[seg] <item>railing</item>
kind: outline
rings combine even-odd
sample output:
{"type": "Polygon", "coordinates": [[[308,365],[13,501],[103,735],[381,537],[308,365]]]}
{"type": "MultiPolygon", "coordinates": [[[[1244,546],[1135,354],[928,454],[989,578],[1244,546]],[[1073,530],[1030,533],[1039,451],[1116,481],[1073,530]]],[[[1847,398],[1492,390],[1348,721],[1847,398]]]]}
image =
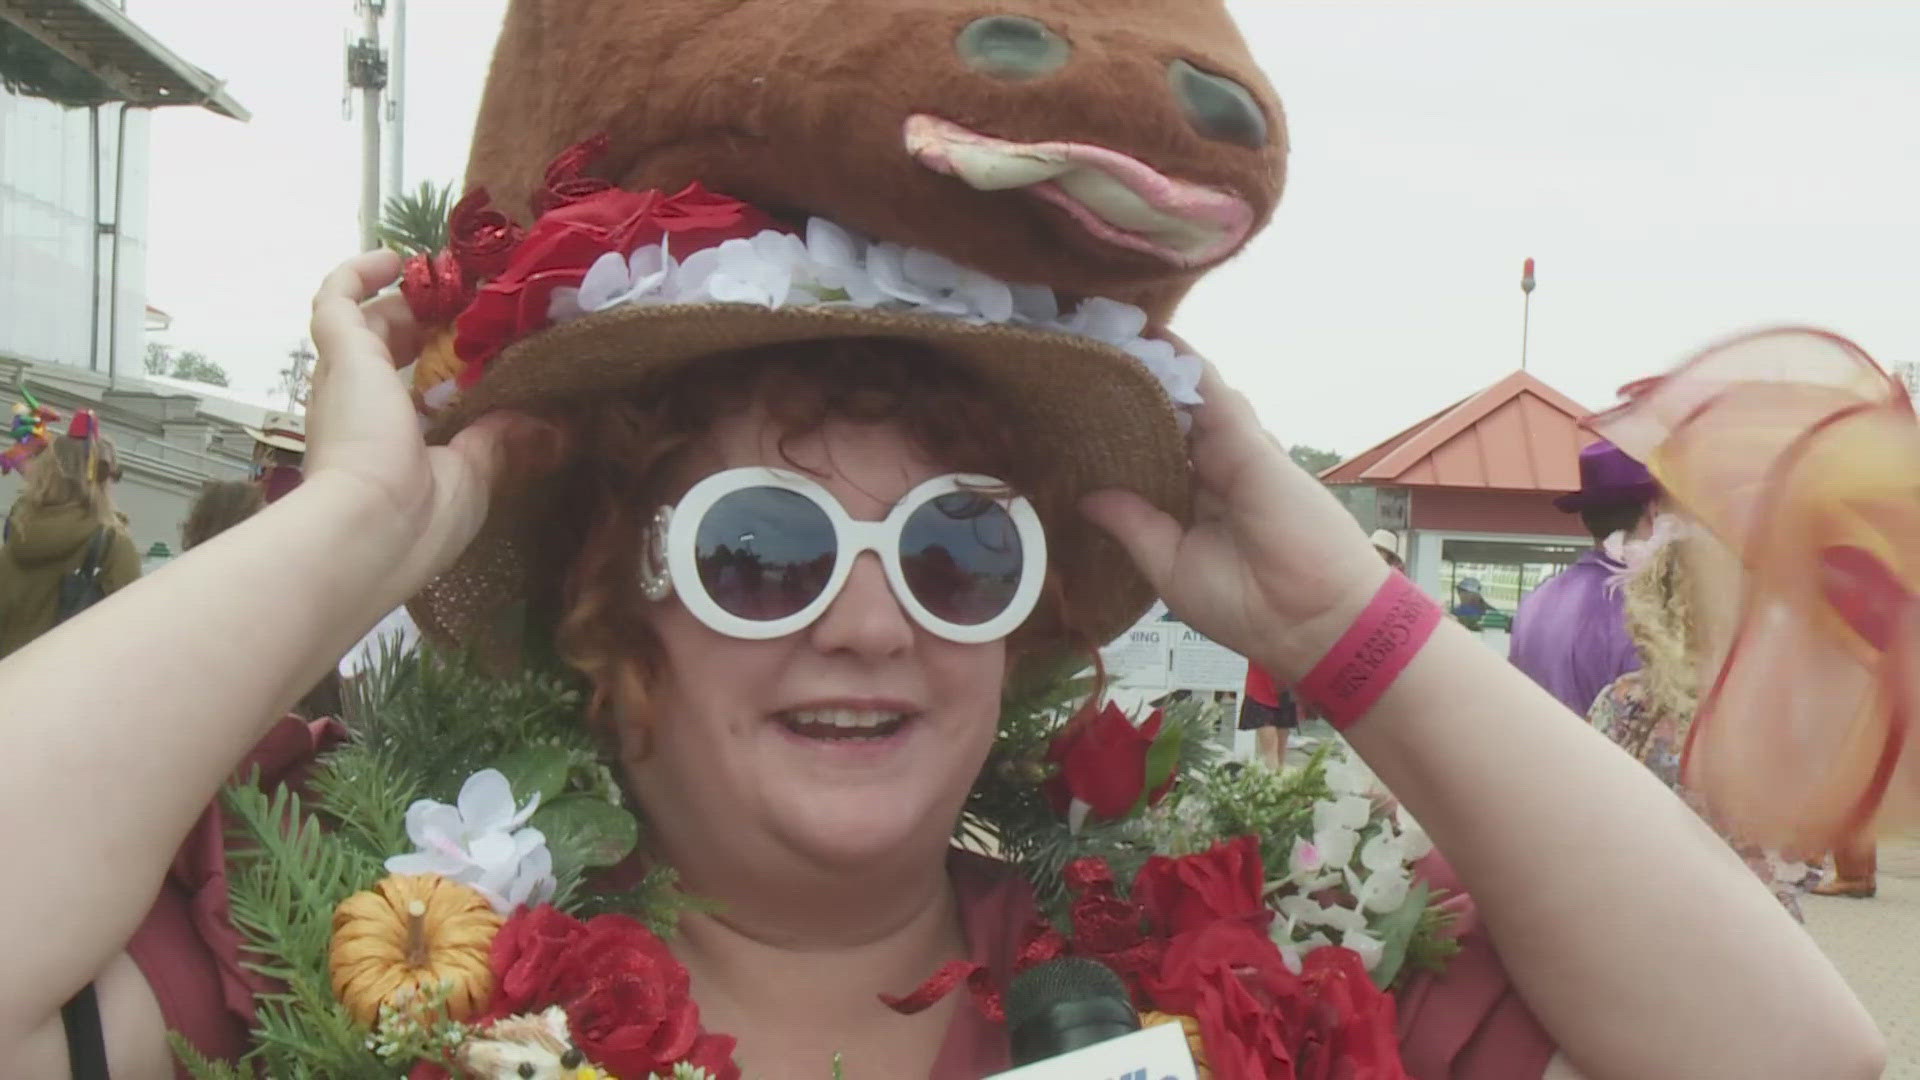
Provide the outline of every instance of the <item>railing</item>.
{"type": "Polygon", "coordinates": [[[124,448],[126,453],[171,465],[197,473],[206,479],[217,480],[246,479],[250,473],[249,465],[232,459],[194,450],[148,436],[140,435],[133,438],[124,448]]]}

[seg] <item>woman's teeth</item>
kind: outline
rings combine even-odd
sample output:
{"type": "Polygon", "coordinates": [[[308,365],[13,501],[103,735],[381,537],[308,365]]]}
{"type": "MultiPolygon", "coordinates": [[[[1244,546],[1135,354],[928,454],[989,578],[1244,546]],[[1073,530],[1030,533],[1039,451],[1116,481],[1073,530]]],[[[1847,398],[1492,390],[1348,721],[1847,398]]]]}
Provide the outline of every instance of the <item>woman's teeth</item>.
{"type": "Polygon", "coordinates": [[[893,734],[907,721],[908,714],[896,711],[841,709],[806,709],[781,712],[776,716],[789,730],[808,738],[880,738],[893,734]]]}

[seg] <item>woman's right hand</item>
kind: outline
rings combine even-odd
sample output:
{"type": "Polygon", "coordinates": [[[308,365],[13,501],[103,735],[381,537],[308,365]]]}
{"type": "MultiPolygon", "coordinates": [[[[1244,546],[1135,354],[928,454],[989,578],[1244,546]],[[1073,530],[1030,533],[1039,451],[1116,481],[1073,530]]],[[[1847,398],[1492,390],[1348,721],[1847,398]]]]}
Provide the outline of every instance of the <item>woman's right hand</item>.
{"type": "Polygon", "coordinates": [[[399,276],[401,259],[392,252],[379,251],[354,256],[329,274],[314,297],[311,329],[318,356],[307,413],[309,448],[305,464],[306,483],[349,489],[373,501],[382,518],[390,518],[396,559],[390,584],[398,595],[410,595],[456,559],[484,522],[492,491],[509,459],[524,467],[548,439],[549,425],[519,414],[493,413],[466,427],[445,446],[426,446],[412,400],[395,370],[413,362],[424,336],[399,292],[372,297],[399,276]]]}

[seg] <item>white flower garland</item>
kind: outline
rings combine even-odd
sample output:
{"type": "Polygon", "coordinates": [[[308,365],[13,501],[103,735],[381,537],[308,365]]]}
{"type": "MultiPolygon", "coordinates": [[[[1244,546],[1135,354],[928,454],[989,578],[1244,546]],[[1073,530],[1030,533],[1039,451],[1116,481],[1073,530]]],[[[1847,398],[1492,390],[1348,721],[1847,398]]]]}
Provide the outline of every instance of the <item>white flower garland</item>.
{"type": "Polygon", "coordinates": [[[1105,298],[1090,298],[1064,313],[1053,290],[1044,286],[1007,284],[934,253],[893,243],[870,241],[822,218],[809,219],[805,238],[769,229],[749,239],[734,239],[677,260],[666,243],[645,246],[627,255],[609,251],[594,263],[578,288],[555,289],[547,315],[555,325],[618,306],[717,303],[751,304],[771,309],[844,307],[952,317],[969,323],[1021,325],[1093,339],[1126,352],[1152,373],[1178,408],[1183,431],[1188,425],[1187,411],[1202,402],[1198,389],[1203,364],[1198,357],[1182,354],[1169,342],[1143,336],[1148,320],[1141,308],[1105,298]]]}
{"type": "Polygon", "coordinates": [[[1383,960],[1384,942],[1371,929],[1406,904],[1415,879],[1413,866],[1433,849],[1424,829],[1400,806],[1388,814],[1376,813],[1374,795],[1383,790],[1369,768],[1355,757],[1335,751],[1323,766],[1332,797],[1313,806],[1314,830],[1313,840],[1297,839],[1282,880],[1294,890],[1274,903],[1279,916],[1271,926],[1271,935],[1290,968],[1298,972],[1301,958],[1319,948],[1339,944],[1356,952],[1370,972],[1383,960]],[[1311,895],[1337,887],[1354,898],[1351,907],[1319,904],[1311,895]]]}

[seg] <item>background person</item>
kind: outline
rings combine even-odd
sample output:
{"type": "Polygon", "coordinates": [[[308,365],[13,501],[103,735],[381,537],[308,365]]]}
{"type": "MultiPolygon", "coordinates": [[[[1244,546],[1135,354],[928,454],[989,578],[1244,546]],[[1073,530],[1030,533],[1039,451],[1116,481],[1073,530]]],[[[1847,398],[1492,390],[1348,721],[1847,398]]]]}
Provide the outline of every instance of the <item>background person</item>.
{"type": "Polygon", "coordinates": [[[264,493],[257,483],[245,481],[219,481],[206,483],[190,509],[181,531],[182,550],[190,550],[250,517],[266,505],[264,493]]]}
{"type": "Polygon", "coordinates": [[[95,416],[84,411],[74,417],[68,433],[55,437],[26,467],[24,488],[7,518],[4,553],[0,555],[0,657],[10,654],[72,614],[75,603],[83,606],[90,598],[70,596],[63,611],[63,582],[71,594],[76,587],[104,597],[125,587],[140,576],[140,556],[112,499],[111,484],[119,469],[112,445],[99,433],[95,416]]]}
{"type": "Polygon", "coordinates": [[[1683,536],[1675,518],[1665,516],[1655,528],[1654,550],[1635,556],[1636,564],[1624,571],[1624,612],[1629,634],[1643,662],[1641,667],[1616,679],[1598,695],[1590,711],[1590,722],[1654,773],[1720,832],[1795,919],[1803,918],[1798,898],[1806,892],[1813,873],[1806,864],[1747,842],[1717,824],[1711,807],[1682,783],[1681,767],[1687,736],[1699,707],[1706,646],[1694,616],[1700,584],[1690,554],[1693,545],[1713,542],[1702,535],[1683,536]]]}
{"type": "Polygon", "coordinates": [[[276,502],[299,485],[303,477],[306,448],[305,425],[303,415],[289,412],[269,412],[259,428],[245,428],[255,443],[253,458],[253,478],[260,485],[267,504],[276,502]]]}
{"type": "Polygon", "coordinates": [[[1456,603],[1450,610],[1451,614],[1469,630],[1478,631],[1487,615],[1498,610],[1483,596],[1483,587],[1477,578],[1468,577],[1460,580],[1455,587],[1456,603]]]}
{"type": "Polygon", "coordinates": [[[1514,617],[1508,656],[1512,663],[1578,715],[1585,716],[1603,688],[1640,665],[1640,658],[1626,629],[1623,599],[1609,583],[1624,566],[1616,555],[1608,554],[1607,545],[1645,537],[1659,489],[1646,467],[1607,441],[1588,445],[1580,454],[1581,490],[1554,500],[1560,511],[1579,514],[1595,543],[1575,563],[1521,599],[1514,617]]]}

